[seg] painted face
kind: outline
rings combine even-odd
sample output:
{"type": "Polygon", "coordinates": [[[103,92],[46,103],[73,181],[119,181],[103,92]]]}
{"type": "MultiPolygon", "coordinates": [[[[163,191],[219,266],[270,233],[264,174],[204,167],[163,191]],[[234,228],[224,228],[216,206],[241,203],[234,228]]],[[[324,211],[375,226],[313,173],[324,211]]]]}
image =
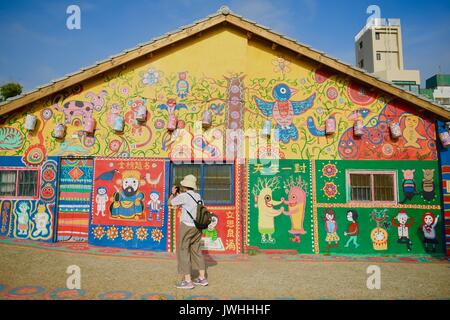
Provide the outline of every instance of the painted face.
{"type": "Polygon", "coordinates": [[[407,220],[407,216],[405,215],[401,215],[397,217],[398,220],[401,225],[406,224],[407,220]]]}
{"type": "Polygon", "coordinates": [[[418,117],[414,116],[407,116],[405,119],[405,126],[410,128],[414,128],[418,126],[419,121],[418,117]]]}
{"type": "Polygon", "coordinates": [[[122,185],[124,193],[127,196],[131,196],[135,195],[139,187],[139,180],[138,180],[134,178],[127,178],[123,180],[122,185]]]}
{"type": "Polygon", "coordinates": [[[150,193],[150,199],[154,201],[158,200],[159,198],[159,194],[157,193],[150,193]]]}
{"type": "Polygon", "coordinates": [[[353,216],[352,212],[348,212],[347,215],[347,220],[349,221],[353,221],[353,216]]]}
{"type": "Polygon", "coordinates": [[[107,194],[105,193],[107,192],[106,188],[99,188],[98,190],[98,194],[101,195],[107,194]]]}
{"type": "Polygon", "coordinates": [[[331,221],[333,220],[333,215],[331,214],[326,214],[325,216],[326,220],[331,221]]]}
{"type": "Polygon", "coordinates": [[[431,225],[433,222],[433,217],[429,215],[427,215],[426,217],[425,215],[424,221],[427,225],[431,225]]]}
{"type": "Polygon", "coordinates": [[[28,210],[29,207],[28,206],[26,203],[21,203],[19,206],[19,208],[22,212],[28,210]]]}
{"type": "Polygon", "coordinates": [[[347,159],[352,159],[357,157],[359,150],[359,145],[353,139],[350,135],[349,131],[342,136],[340,143],[339,141],[339,152],[342,158],[347,159]]]}
{"type": "Polygon", "coordinates": [[[290,88],[285,84],[279,84],[275,86],[273,90],[273,95],[276,100],[283,101],[287,101],[291,97],[292,93],[290,88]]]}
{"type": "Polygon", "coordinates": [[[413,170],[402,170],[404,178],[405,179],[414,179],[414,175],[415,169],[413,170]]]}

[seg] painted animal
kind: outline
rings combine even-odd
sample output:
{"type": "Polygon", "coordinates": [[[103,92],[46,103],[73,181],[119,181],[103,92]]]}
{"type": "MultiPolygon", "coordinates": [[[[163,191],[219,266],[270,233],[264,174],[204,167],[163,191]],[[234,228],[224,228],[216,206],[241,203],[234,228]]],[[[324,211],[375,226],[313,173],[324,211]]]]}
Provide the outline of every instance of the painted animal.
{"type": "Polygon", "coordinates": [[[354,111],[348,116],[348,120],[355,120],[359,118],[363,118],[364,119],[371,113],[370,109],[364,108],[360,108],[354,111]]]}
{"type": "Polygon", "coordinates": [[[414,179],[415,168],[411,170],[402,170],[403,174],[403,181],[402,185],[403,191],[405,198],[403,202],[407,200],[411,200],[414,196],[416,193],[416,185],[414,179]]]}
{"type": "Polygon", "coordinates": [[[257,182],[253,189],[255,207],[258,208],[258,229],[261,236],[261,242],[264,243],[268,242],[273,244],[275,240],[272,236],[275,231],[274,218],[284,212],[284,206],[277,210],[273,207],[282,204],[282,201],[275,201],[272,197],[272,192],[277,189],[279,189],[279,181],[277,176],[272,178],[258,178],[257,182]]]}
{"type": "Polygon", "coordinates": [[[177,103],[175,99],[170,98],[170,99],[167,100],[166,104],[162,104],[158,105],[158,109],[165,110],[167,111],[169,115],[173,114],[176,111],[182,109],[188,109],[186,105],[177,103]]]}
{"type": "Polygon", "coordinates": [[[283,203],[288,205],[288,211],[283,214],[290,216],[291,222],[291,228],[288,232],[295,237],[289,239],[293,242],[301,242],[300,235],[307,234],[303,227],[305,215],[306,199],[306,194],[305,190],[306,186],[306,182],[302,181],[301,177],[298,177],[296,181],[291,176],[285,183],[284,187],[285,191],[288,195],[288,200],[280,199],[283,203]]]}
{"type": "Polygon", "coordinates": [[[255,96],[253,97],[257,106],[265,116],[269,117],[273,116],[277,123],[276,130],[278,130],[277,139],[287,144],[291,139],[295,141],[298,139],[298,131],[293,122],[294,115],[299,115],[309,109],[313,106],[316,95],[315,93],[305,100],[301,101],[290,101],[291,97],[298,91],[294,88],[290,88],[287,84],[281,83],[275,86],[272,92],[272,95],[275,101],[266,101],[255,96]]]}
{"type": "Polygon", "coordinates": [[[162,172],[160,172],[158,176],[156,178],[152,179],[150,175],[150,173],[147,173],[145,177],[147,183],[152,186],[155,187],[157,186],[161,178],[162,174],[162,172]]]}
{"type": "Polygon", "coordinates": [[[417,130],[418,130],[419,122],[420,118],[414,115],[407,115],[404,120],[405,126],[402,133],[403,133],[403,138],[404,138],[406,142],[403,147],[410,147],[414,148],[419,149],[421,148],[420,143],[419,145],[418,140],[426,140],[426,138],[421,135],[417,130]]]}
{"type": "Polygon", "coordinates": [[[107,95],[107,91],[103,90],[98,94],[92,92],[88,92],[85,97],[89,99],[89,102],[74,100],[65,103],[61,106],[58,106],[58,103],[54,104],[53,106],[56,110],[64,112],[65,122],[67,124],[72,123],[72,117],[81,115],[83,119],[91,118],[94,110],[101,111],[101,110],[105,103],[104,96],[107,95]]]}
{"type": "Polygon", "coordinates": [[[423,169],[422,191],[423,198],[426,200],[430,201],[434,199],[435,197],[434,173],[434,169],[423,169]]]}
{"type": "Polygon", "coordinates": [[[100,180],[101,181],[110,181],[114,179],[115,174],[119,172],[119,170],[115,169],[112,170],[107,172],[105,172],[96,177],[95,180],[96,181],[100,180]]]}

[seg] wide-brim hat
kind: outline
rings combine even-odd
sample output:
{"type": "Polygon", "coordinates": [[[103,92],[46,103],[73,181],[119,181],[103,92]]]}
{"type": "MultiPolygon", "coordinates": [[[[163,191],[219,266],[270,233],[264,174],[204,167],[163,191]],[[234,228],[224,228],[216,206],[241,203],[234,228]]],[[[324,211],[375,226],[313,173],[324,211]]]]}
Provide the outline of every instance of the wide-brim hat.
{"type": "Polygon", "coordinates": [[[186,175],[183,180],[180,182],[181,186],[192,188],[192,189],[197,190],[196,183],[197,178],[193,175],[186,175]]]}

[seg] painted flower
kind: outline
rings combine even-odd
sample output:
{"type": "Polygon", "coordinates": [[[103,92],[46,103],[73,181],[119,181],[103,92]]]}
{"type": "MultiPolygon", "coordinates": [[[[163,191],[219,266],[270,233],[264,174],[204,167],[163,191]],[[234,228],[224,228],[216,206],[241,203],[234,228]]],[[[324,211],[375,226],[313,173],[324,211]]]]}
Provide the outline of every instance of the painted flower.
{"type": "Polygon", "coordinates": [[[152,86],[156,84],[159,80],[160,75],[159,72],[152,68],[150,68],[144,75],[142,79],[142,81],[145,85],[150,86],[152,86]]]}
{"type": "Polygon", "coordinates": [[[334,87],[330,87],[330,89],[329,87],[326,94],[327,96],[330,100],[335,100],[338,96],[338,92],[336,88],[334,87]]]}
{"type": "Polygon", "coordinates": [[[120,89],[120,93],[124,96],[127,96],[129,93],[129,88],[125,86],[120,89]]]}
{"type": "Polygon", "coordinates": [[[323,190],[326,196],[330,199],[335,197],[337,193],[337,187],[334,182],[327,182],[323,188],[323,190]]]}
{"type": "Polygon", "coordinates": [[[274,71],[277,72],[286,73],[290,71],[289,64],[290,66],[290,62],[289,62],[284,59],[280,57],[273,60],[272,63],[274,66],[274,71]]]}
{"type": "Polygon", "coordinates": [[[322,106],[318,106],[320,107],[317,107],[316,112],[318,115],[322,115],[324,111],[323,107],[322,106]]]}
{"type": "Polygon", "coordinates": [[[122,144],[122,142],[118,140],[114,139],[116,140],[112,140],[109,144],[109,149],[114,152],[117,152],[120,148],[122,144]]]}
{"type": "Polygon", "coordinates": [[[106,232],[107,238],[111,240],[113,240],[117,238],[118,236],[118,230],[115,226],[111,226],[111,228],[110,226],[106,232]]]}
{"type": "Polygon", "coordinates": [[[148,236],[148,232],[146,228],[141,227],[136,230],[136,235],[139,240],[146,240],[148,236]]]}
{"type": "Polygon", "coordinates": [[[165,124],[165,121],[161,119],[157,119],[154,123],[154,127],[157,129],[161,129],[164,128],[165,124]]]}
{"type": "Polygon", "coordinates": [[[154,229],[152,232],[152,239],[155,241],[160,242],[163,237],[163,233],[162,232],[160,229],[154,229]]]}
{"type": "Polygon", "coordinates": [[[49,108],[44,109],[41,113],[41,115],[44,120],[48,120],[52,117],[53,113],[53,111],[49,108]]]}
{"type": "Polygon", "coordinates": [[[329,178],[335,177],[338,172],[337,168],[335,164],[327,163],[322,169],[322,171],[323,175],[329,178]]]}
{"type": "Polygon", "coordinates": [[[394,150],[393,146],[390,144],[384,144],[382,148],[382,150],[383,154],[387,156],[391,156],[393,154],[394,150]]]}
{"type": "Polygon", "coordinates": [[[280,149],[275,147],[271,147],[267,146],[268,147],[262,147],[257,150],[258,158],[261,159],[285,159],[285,155],[280,149]]]}
{"type": "Polygon", "coordinates": [[[128,241],[132,240],[133,238],[133,232],[132,228],[128,227],[126,227],[122,229],[121,234],[123,240],[128,241]]]}
{"type": "Polygon", "coordinates": [[[183,144],[177,144],[173,149],[170,155],[170,158],[173,159],[190,159],[191,157],[192,150],[191,150],[190,146],[183,144]]]}

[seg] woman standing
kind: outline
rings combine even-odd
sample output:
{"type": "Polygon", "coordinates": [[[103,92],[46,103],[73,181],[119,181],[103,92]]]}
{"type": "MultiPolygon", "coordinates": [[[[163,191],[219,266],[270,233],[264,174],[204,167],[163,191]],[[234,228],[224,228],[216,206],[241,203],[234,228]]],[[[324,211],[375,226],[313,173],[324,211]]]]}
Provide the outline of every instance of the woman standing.
{"type": "Polygon", "coordinates": [[[192,175],[187,175],[180,183],[182,189],[180,194],[175,186],[172,189],[172,193],[169,199],[169,204],[173,206],[181,206],[182,212],[178,229],[177,251],[178,273],[183,277],[181,281],[176,284],[176,287],[180,289],[192,289],[196,285],[207,286],[208,282],[205,276],[206,265],[200,248],[202,235],[201,231],[195,227],[194,220],[196,218],[197,206],[197,202],[201,200],[200,195],[194,191],[196,189],[196,177],[192,175]],[[191,280],[191,269],[200,271],[198,279],[191,280]]]}

